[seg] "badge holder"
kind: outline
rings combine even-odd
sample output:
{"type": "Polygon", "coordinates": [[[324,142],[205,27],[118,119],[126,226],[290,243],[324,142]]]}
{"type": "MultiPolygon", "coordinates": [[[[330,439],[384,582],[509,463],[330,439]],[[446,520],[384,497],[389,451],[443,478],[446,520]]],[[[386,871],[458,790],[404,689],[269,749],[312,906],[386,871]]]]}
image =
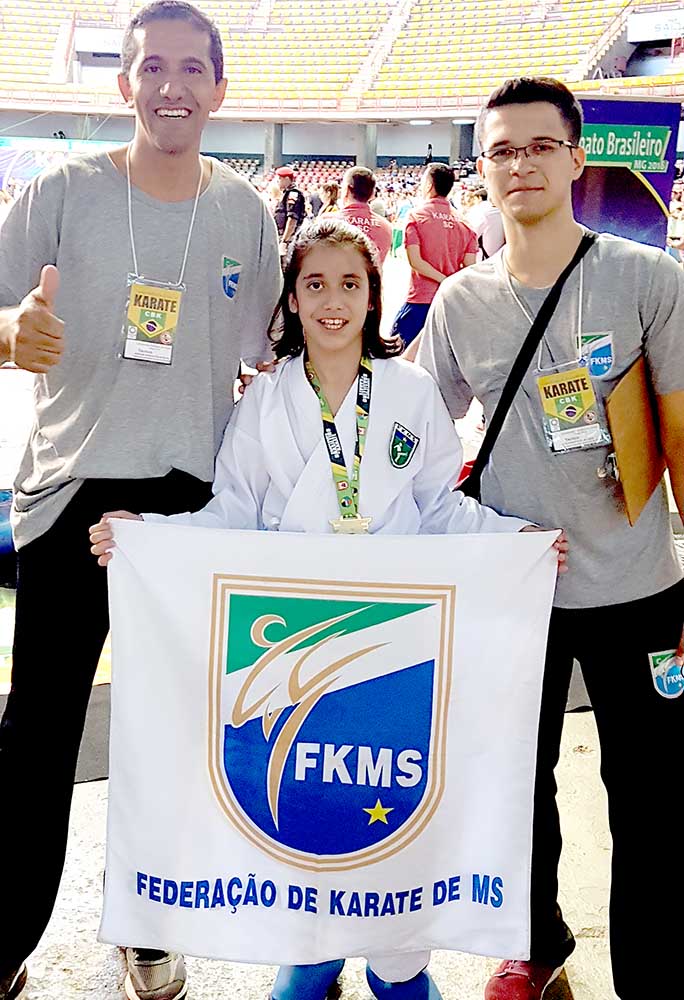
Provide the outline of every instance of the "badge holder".
{"type": "Polygon", "coordinates": [[[178,280],[174,283],[145,278],[140,275],[134,235],[130,151],[130,145],[126,153],[127,201],[130,245],[134,271],[127,276],[127,297],[122,327],[123,345],[119,357],[123,360],[134,360],[166,365],[172,365],[175,336],[178,328],[182,299],[186,289],[183,282],[202,183],[203,172],[200,160],[198,181],[178,280]]]}
{"type": "Polygon", "coordinates": [[[123,345],[120,357],[124,359],[142,361],[168,365],[172,364],[175,338],[185,285],[158,281],[129,274],[127,280],[127,299],[123,327],[123,345]]]}
{"type": "Polygon", "coordinates": [[[537,369],[535,375],[542,408],[542,418],[544,437],[551,451],[558,453],[564,453],[608,446],[613,444],[603,401],[595,394],[586,357],[556,367],[552,372],[537,369]]]}

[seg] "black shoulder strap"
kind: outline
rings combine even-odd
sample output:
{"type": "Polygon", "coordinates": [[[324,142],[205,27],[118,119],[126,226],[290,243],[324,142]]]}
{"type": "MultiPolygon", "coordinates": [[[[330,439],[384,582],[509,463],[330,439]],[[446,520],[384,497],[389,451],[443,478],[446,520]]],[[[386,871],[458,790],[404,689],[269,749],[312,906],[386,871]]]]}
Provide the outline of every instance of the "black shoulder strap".
{"type": "Polygon", "coordinates": [[[587,231],[583,237],[571,261],[561,274],[543,302],[513,365],[475,461],[471,472],[461,489],[471,496],[479,495],[481,478],[511,405],[559,302],[562,290],[568,278],[598,238],[598,233],[587,231]]]}

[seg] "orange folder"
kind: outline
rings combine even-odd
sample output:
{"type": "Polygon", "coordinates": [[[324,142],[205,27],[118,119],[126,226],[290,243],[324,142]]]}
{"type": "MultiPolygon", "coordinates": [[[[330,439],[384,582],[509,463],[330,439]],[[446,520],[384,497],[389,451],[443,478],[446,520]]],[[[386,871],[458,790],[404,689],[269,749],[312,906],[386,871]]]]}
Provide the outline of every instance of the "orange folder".
{"type": "Polygon", "coordinates": [[[659,435],[657,405],[643,355],[628,370],[607,399],[606,407],[629,523],[633,526],[664,475],[666,464],[659,435]]]}

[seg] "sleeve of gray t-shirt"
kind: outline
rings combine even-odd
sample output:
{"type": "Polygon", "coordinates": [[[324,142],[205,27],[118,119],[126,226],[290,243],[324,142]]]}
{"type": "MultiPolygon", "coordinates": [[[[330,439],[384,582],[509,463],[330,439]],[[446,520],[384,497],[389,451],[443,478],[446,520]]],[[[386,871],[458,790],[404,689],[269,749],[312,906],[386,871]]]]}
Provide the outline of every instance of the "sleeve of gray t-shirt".
{"type": "Polygon", "coordinates": [[[684,269],[665,253],[661,252],[657,257],[652,273],[650,286],[642,308],[641,322],[644,333],[644,350],[655,392],[661,395],[684,390],[684,269]]]}
{"type": "MultiPolygon", "coordinates": [[[[452,418],[459,419],[465,416],[473,398],[473,393],[462,375],[453,346],[459,331],[447,329],[444,286],[440,286],[431,306],[422,332],[416,359],[416,363],[428,370],[437,383],[452,418]]],[[[448,280],[444,285],[449,286],[448,280]]]]}
{"type": "Polygon", "coordinates": [[[33,181],[24,191],[19,199],[12,207],[0,229],[0,307],[17,306],[27,294],[38,285],[43,265],[56,263],[59,241],[59,224],[63,199],[63,177],[54,170],[33,181]]]}

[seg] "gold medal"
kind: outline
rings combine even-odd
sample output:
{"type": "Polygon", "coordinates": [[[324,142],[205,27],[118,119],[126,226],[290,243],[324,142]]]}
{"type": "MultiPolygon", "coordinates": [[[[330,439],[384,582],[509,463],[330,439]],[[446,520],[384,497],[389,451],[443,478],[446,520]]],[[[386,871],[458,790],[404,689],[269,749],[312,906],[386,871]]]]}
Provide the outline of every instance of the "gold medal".
{"type": "Polygon", "coordinates": [[[333,529],[334,533],[345,534],[368,534],[372,518],[370,517],[365,517],[358,515],[333,519],[329,522],[333,529]]]}

